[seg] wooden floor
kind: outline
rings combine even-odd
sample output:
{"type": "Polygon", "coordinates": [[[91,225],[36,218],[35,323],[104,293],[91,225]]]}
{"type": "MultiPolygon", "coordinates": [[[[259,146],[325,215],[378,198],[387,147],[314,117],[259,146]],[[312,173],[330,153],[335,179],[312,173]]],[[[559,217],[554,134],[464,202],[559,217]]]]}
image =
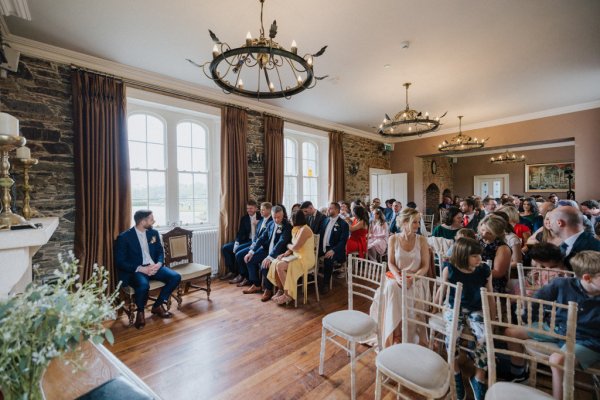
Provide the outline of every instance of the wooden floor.
{"type": "MultiPolygon", "coordinates": [[[[164,399],[316,399],[350,399],[350,381],[349,356],[330,342],[327,347],[324,376],[318,375],[321,328],[321,320],[327,313],[347,308],[347,290],[340,280],[334,280],[334,290],[317,304],[313,291],[309,289],[309,304],[296,308],[278,306],[272,302],[262,303],[258,294],[244,295],[239,288],[218,280],[213,282],[211,301],[207,301],[205,292],[196,292],[185,297],[181,310],[174,310],[174,319],[162,320],[147,313],[146,326],[142,331],[127,327],[127,320],[125,316],[110,325],[115,335],[115,345],[108,347],[114,354],[164,399]]],[[[373,399],[375,378],[374,352],[357,362],[357,394],[359,399],[373,399]]],[[[582,397],[578,392],[578,400],[592,398],[586,393],[582,397]]],[[[362,303],[354,307],[366,311],[366,305],[362,303]]],[[[396,397],[384,392],[386,400],[396,397]]]]}

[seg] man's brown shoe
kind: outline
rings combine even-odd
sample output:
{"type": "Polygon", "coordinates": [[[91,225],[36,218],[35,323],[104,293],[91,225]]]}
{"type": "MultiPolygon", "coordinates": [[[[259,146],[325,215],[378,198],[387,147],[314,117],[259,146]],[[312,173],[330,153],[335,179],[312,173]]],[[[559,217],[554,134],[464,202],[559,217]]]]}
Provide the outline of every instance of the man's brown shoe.
{"type": "Polygon", "coordinates": [[[154,314],[158,315],[161,318],[171,318],[172,316],[172,314],[165,309],[163,304],[158,306],[154,306],[151,310],[151,313],[154,314]]]}
{"type": "Polygon", "coordinates": [[[257,286],[253,284],[253,285],[248,288],[249,289],[244,289],[243,292],[245,294],[250,294],[263,292],[260,286],[257,286]]]}
{"type": "Polygon", "coordinates": [[[140,329],[144,327],[145,325],[145,318],[144,311],[137,311],[136,315],[136,319],[134,325],[136,329],[140,329]]]}
{"type": "Polygon", "coordinates": [[[237,284],[243,281],[244,279],[245,278],[241,275],[237,275],[237,276],[230,280],[229,279],[229,284],[237,284]]]}
{"type": "Polygon", "coordinates": [[[272,291],[267,289],[268,290],[265,290],[261,298],[262,303],[263,302],[266,302],[270,300],[273,296],[273,292],[272,291]]]}
{"type": "Polygon", "coordinates": [[[249,286],[251,285],[247,278],[243,278],[236,286],[238,287],[249,286]]]}

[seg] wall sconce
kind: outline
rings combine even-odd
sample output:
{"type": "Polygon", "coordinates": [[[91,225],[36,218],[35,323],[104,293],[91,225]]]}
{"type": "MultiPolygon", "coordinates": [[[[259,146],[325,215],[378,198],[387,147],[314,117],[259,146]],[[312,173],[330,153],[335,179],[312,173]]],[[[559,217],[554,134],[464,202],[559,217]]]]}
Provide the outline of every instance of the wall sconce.
{"type": "Polygon", "coordinates": [[[261,153],[257,152],[252,152],[249,158],[249,162],[254,164],[258,164],[262,163],[263,159],[263,157],[261,153]]]}
{"type": "Polygon", "coordinates": [[[359,162],[353,162],[355,163],[350,163],[348,169],[349,174],[353,176],[356,176],[359,170],[359,166],[360,166],[359,162]]]}

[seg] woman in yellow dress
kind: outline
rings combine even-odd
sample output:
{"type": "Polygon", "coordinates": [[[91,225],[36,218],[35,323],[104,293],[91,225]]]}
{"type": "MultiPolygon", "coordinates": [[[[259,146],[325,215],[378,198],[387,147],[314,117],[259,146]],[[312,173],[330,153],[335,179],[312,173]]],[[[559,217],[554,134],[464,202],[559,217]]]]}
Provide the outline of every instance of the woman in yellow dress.
{"type": "Polygon", "coordinates": [[[288,250],[279,256],[270,265],[267,277],[270,281],[278,287],[278,291],[272,300],[278,304],[283,305],[295,300],[297,296],[297,281],[308,269],[313,267],[315,262],[315,248],[313,232],[307,224],[303,211],[299,210],[292,214],[292,243],[288,244],[288,250]]]}

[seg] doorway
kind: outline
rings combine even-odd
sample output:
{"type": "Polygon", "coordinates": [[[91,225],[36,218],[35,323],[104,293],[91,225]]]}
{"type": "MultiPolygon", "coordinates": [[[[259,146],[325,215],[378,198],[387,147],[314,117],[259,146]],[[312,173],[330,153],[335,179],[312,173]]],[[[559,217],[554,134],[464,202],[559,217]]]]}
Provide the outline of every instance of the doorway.
{"type": "Polygon", "coordinates": [[[499,174],[497,175],[480,175],[474,176],[474,194],[481,197],[482,199],[488,196],[499,198],[504,193],[509,193],[509,174],[499,174]]]}

